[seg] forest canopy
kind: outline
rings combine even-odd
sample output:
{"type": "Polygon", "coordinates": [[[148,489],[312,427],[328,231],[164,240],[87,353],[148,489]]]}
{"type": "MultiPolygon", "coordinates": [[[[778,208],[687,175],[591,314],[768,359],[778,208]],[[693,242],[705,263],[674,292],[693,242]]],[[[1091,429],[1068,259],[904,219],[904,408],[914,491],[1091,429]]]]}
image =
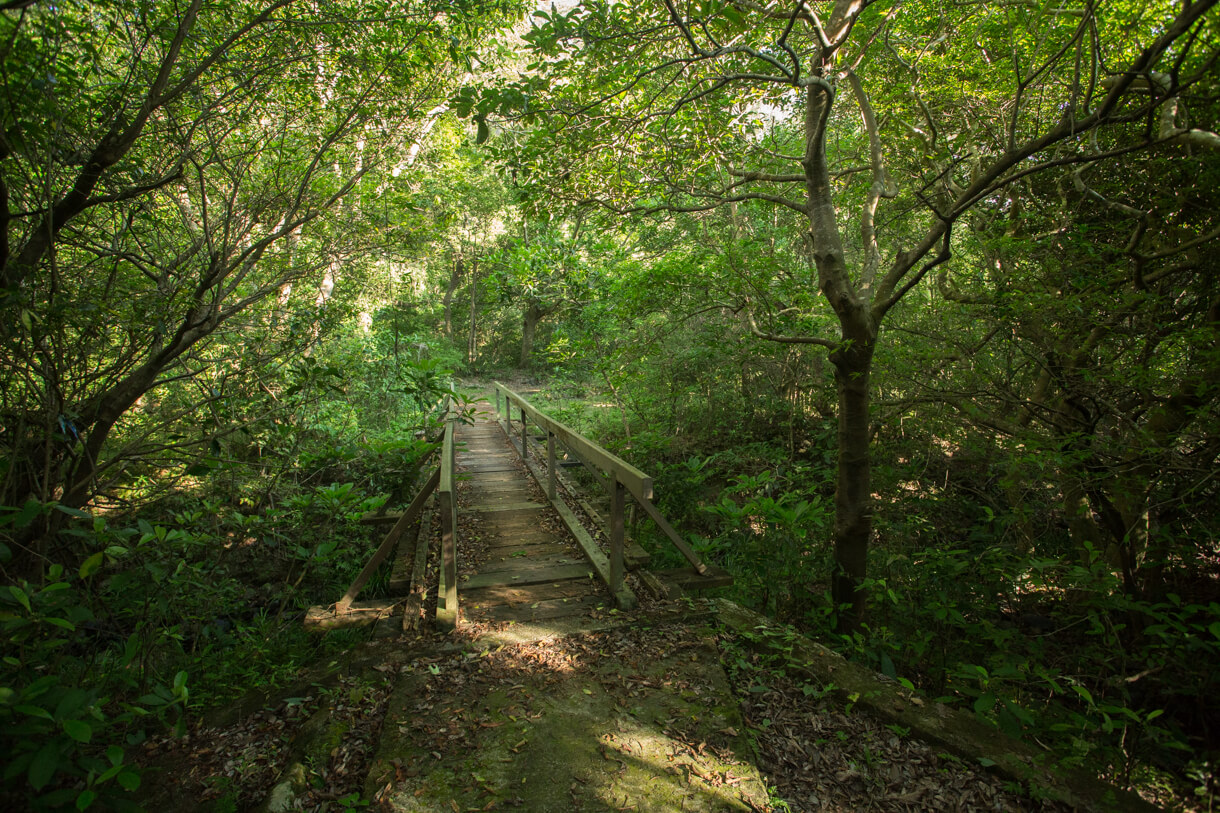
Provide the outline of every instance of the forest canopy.
{"type": "MultiPolygon", "coordinates": [[[[525,4],[503,0],[193,0],[179,3],[16,0],[0,4],[0,598],[6,649],[0,719],[15,731],[4,789],[48,807],[129,791],[130,759],[98,756],[153,716],[165,719],[224,699],[259,667],[238,663],[254,629],[283,643],[284,675],[312,655],[285,630],[363,563],[351,539],[359,513],[409,496],[439,398],[502,376],[532,377],[555,414],[656,477],[659,504],[702,556],[735,574],[731,596],[931,695],[961,703],[1009,734],[1046,741],[1056,758],[1126,785],[1173,783],[1178,793],[1215,794],[1220,652],[1220,415],[1220,36],[1213,2],[674,1],[525,4]]],[[[673,552],[643,524],[634,533],[662,561],[673,552]]]]}

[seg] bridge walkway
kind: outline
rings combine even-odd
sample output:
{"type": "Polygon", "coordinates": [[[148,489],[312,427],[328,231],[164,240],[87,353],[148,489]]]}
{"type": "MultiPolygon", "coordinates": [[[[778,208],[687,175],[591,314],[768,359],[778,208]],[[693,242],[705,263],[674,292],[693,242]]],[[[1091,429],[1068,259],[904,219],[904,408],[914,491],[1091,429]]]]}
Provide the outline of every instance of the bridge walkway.
{"type": "Polygon", "coordinates": [[[476,402],[475,423],[460,425],[456,430],[458,486],[458,537],[462,550],[458,587],[463,620],[477,622],[532,621],[580,615],[611,604],[611,596],[512,446],[489,403],[476,402]]]}

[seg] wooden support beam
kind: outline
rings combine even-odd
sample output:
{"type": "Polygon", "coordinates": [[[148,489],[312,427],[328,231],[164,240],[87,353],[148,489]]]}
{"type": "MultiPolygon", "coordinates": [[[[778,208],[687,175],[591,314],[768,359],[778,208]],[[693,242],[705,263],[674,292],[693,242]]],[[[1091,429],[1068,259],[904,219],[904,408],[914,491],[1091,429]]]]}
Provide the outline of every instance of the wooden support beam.
{"type": "Polygon", "coordinates": [[[342,613],[336,614],[331,607],[316,605],[309,608],[304,621],[305,629],[312,632],[322,632],[337,629],[372,625],[382,618],[390,615],[402,599],[382,599],[378,600],[354,602],[342,613]]]}
{"type": "Polygon", "coordinates": [[[427,498],[437,486],[440,478],[440,468],[434,471],[408,508],[397,521],[363,569],[349,587],[345,594],[336,605],[335,612],[341,614],[347,611],[357,595],[391,551],[399,539],[419,515],[427,498]]]}
{"type": "Polygon", "coordinates": [[[610,589],[612,594],[616,594],[622,588],[624,576],[624,565],[623,554],[624,540],[625,490],[624,485],[616,481],[611,492],[611,503],[609,523],[610,527],[609,540],[610,589]]]}
{"type": "Polygon", "coordinates": [[[653,574],[663,582],[679,587],[685,590],[696,590],[730,586],[734,583],[733,575],[724,570],[715,566],[711,566],[706,569],[706,573],[701,574],[693,568],[680,568],[656,571],[653,574]]]}
{"type": "Polygon", "coordinates": [[[459,621],[457,585],[456,540],[457,507],[454,472],[455,460],[455,436],[456,421],[451,414],[446,423],[440,470],[440,480],[437,490],[438,509],[441,517],[441,561],[436,618],[439,626],[450,630],[455,629],[459,621]]]}
{"type": "Polygon", "coordinates": [[[432,507],[425,511],[421,520],[419,534],[417,538],[410,582],[409,594],[403,609],[402,627],[405,632],[418,629],[423,613],[423,604],[427,596],[426,569],[430,547],[432,518],[435,512],[432,507]]]}
{"type": "Polygon", "coordinates": [[[700,575],[708,573],[708,568],[666,520],[656,507],[650,500],[636,500],[640,506],[679,550],[687,560],[696,570],[700,575]]]}

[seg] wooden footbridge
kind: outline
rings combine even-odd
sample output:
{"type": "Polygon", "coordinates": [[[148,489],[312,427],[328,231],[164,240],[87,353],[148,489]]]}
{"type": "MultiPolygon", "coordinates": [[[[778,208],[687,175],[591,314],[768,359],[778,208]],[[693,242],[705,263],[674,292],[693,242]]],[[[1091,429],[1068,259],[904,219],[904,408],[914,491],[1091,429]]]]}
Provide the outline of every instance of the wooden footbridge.
{"type": "Polygon", "coordinates": [[[365,522],[394,524],[359,575],[337,604],[310,608],[305,625],[316,630],[377,622],[386,634],[397,631],[396,618],[406,630],[417,627],[425,615],[430,587],[436,596],[435,619],[440,628],[453,629],[465,621],[480,623],[535,621],[581,615],[611,603],[622,609],[632,609],[638,600],[625,575],[636,570],[641,585],[661,597],[675,597],[683,592],[732,584],[729,573],[704,564],[653,504],[653,478],[544,413],[515,392],[497,383],[494,387],[494,404],[476,401],[472,415],[462,415],[450,401],[444,407],[443,436],[435,445],[441,459],[405,511],[367,516],[365,522]],[[649,518],[689,563],[689,567],[654,572],[645,568],[651,557],[628,539],[629,518],[649,518]],[[389,581],[389,598],[358,602],[357,595],[396,550],[389,581]],[[589,475],[597,495],[579,487],[564,470],[578,467],[589,475]]]}

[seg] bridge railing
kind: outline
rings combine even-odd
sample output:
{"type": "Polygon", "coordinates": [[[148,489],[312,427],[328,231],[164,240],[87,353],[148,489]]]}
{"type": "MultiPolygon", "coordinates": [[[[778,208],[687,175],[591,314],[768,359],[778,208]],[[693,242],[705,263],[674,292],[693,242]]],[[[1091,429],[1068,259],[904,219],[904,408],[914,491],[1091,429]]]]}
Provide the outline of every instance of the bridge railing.
{"type": "Polygon", "coordinates": [[[450,400],[444,419],[444,431],[439,469],[439,479],[436,491],[438,512],[441,520],[441,560],[436,617],[439,626],[450,629],[456,628],[458,621],[457,571],[457,509],[455,469],[455,433],[459,415],[456,405],[450,400]]]}
{"type": "Polygon", "coordinates": [[[531,423],[546,433],[546,491],[549,499],[556,500],[556,440],[560,442],[590,470],[608,492],[610,499],[610,512],[608,520],[609,554],[609,571],[608,586],[613,594],[618,595],[623,586],[626,500],[627,493],[687,560],[701,577],[710,575],[710,570],[664,517],[653,502],[653,478],[567,426],[543,413],[514,391],[496,381],[494,385],[497,412],[507,433],[511,438],[516,430],[513,424],[513,408],[518,414],[522,454],[525,458],[528,447],[528,428],[531,423]]]}

